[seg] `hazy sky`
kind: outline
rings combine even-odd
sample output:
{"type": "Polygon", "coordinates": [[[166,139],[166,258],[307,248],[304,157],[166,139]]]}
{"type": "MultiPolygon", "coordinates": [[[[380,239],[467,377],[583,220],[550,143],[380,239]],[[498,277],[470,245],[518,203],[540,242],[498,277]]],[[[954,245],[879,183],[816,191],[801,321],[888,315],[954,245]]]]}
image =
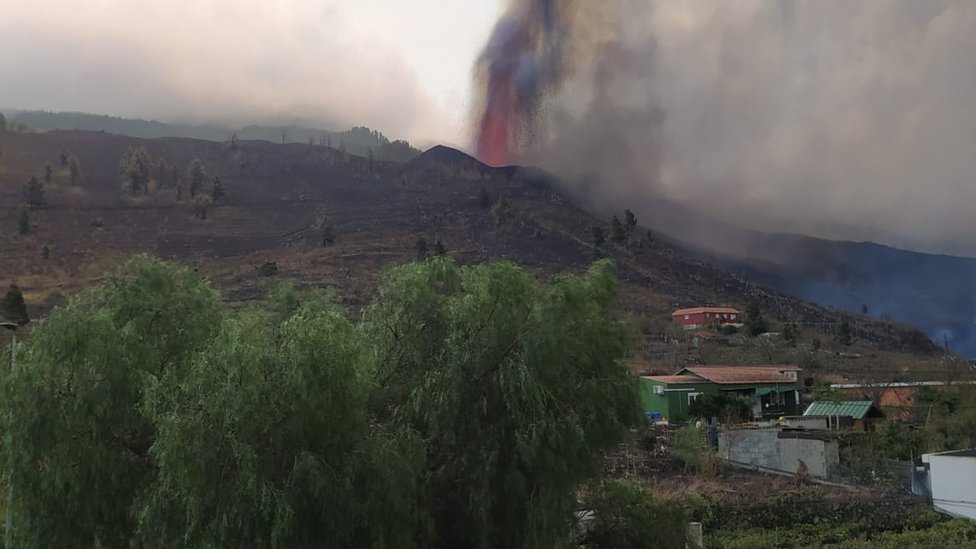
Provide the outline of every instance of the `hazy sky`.
{"type": "MultiPolygon", "coordinates": [[[[575,173],[597,175],[608,196],[632,204],[651,189],[668,193],[723,218],[757,228],[809,232],[832,237],[869,238],[893,244],[976,255],[976,4],[976,0],[591,0],[558,0],[605,7],[620,27],[614,51],[592,67],[577,67],[577,82],[550,102],[575,173]]],[[[84,111],[182,121],[264,122],[297,116],[334,127],[365,124],[424,145],[440,142],[469,146],[472,65],[507,0],[0,0],[0,103],[2,107],[84,111]]],[[[554,171],[565,166],[550,154],[554,171]]]]}
{"type": "Polygon", "coordinates": [[[167,119],[253,120],[271,116],[300,116],[338,125],[366,124],[392,135],[427,141],[467,142],[466,127],[472,63],[501,9],[501,0],[83,0],[0,0],[0,107],[72,110],[167,119]]]}

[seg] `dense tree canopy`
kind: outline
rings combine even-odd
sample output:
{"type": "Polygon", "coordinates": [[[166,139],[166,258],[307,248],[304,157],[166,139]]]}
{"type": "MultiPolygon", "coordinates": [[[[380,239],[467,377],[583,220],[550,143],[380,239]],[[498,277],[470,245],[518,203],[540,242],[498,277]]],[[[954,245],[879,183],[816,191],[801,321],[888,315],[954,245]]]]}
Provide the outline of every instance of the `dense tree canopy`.
{"type": "Polygon", "coordinates": [[[424,478],[431,493],[430,510],[439,547],[555,547],[570,528],[576,486],[596,470],[604,449],[621,438],[626,428],[639,418],[632,379],[614,359],[623,355],[629,333],[619,312],[609,262],[598,263],[582,278],[563,276],[542,287],[527,272],[508,262],[459,269],[450,259],[436,259],[395,269],[381,288],[379,299],[367,313],[363,329],[378,343],[376,365],[380,415],[419,430],[433,451],[424,478]]]}
{"type": "Polygon", "coordinates": [[[264,303],[230,314],[204,279],[193,271],[141,256],[39,323],[22,350],[19,369],[4,380],[3,417],[8,418],[9,449],[2,463],[11,474],[16,543],[26,547],[123,546],[174,547],[557,547],[571,544],[577,489],[600,470],[601,457],[639,417],[635,381],[619,362],[631,333],[620,311],[609,263],[597,263],[583,277],[561,276],[543,284],[510,262],[459,268],[449,257],[437,257],[391,270],[357,324],[323,293],[281,288],[264,303]]]}

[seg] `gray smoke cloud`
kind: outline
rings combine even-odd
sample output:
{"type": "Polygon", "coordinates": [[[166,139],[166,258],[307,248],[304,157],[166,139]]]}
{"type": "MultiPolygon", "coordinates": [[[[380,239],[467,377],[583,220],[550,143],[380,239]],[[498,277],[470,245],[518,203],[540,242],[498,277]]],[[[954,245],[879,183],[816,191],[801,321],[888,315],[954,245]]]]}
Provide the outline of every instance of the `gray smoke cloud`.
{"type": "Polygon", "coordinates": [[[336,127],[366,124],[396,136],[421,138],[444,133],[444,114],[426,92],[412,69],[394,46],[384,41],[389,34],[376,12],[376,1],[354,6],[331,0],[316,2],[289,0],[255,4],[218,0],[178,1],[72,2],[68,0],[37,0],[33,2],[0,2],[0,107],[97,112],[121,116],[152,117],[173,122],[259,123],[300,119],[336,127]],[[361,28],[371,18],[377,31],[371,35],[361,28]]]}
{"type": "Polygon", "coordinates": [[[549,123],[550,143],[530,157],[573,180],[600,190],[588,194],[614,208],[633,207],[662,196],[684,202],[719,219],[750,228],[802,232],[831,238],[870,239],[910,248],[976,255],[976,54],[976,3],[969,0],[864,0],[857,2],[813,0],[664,1],[608,0],[604,8],[615,17],[617,28],[599,60],[562,91],[549,123]]]}

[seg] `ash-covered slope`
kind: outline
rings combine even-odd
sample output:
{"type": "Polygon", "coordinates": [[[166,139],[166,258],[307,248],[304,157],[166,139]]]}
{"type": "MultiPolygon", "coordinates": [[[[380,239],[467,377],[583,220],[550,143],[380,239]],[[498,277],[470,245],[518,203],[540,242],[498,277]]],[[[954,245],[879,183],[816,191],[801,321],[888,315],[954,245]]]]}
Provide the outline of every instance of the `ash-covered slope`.
{"type": "Polygon", "coordinates": [[[594,227],[608,228],[608,219],[594,217],[565,197],[554,177],[535,169],[488,167],[460,151],[438,146],[406,164],[372,161],[323,146],[243,141],[235,145],[177,138],[146,140],[85,131],[6,136],[0,161],[0,206],[12,228],[0,233],[0,282],[18,281],[36,311],[98,278],[107,268],[128,255],[144,251],[198,265],[232,299],[247,300],[263,295],[271,285],[286,280],[335,288],[340,299],[354,305],[366,301],[387,265],[411,260],[442,245],[462,263],[507,257],[543,275],[584,268],[601,257],[613,257],[624,285],[625,300],[630,310],[666,324],[675,306],[714,304],[741,306],[756,298],[771,317],[833,327],[844,317],[857,324],[859,337],[886,349],[922,352],[934,350],[932,343],[915,329],[885,321],[835,312],[756,285],[698,259],[680,247],[657,238],[640,238],[645,229],[638,228],[622,242],[594,243],[594,227]],[[20,236],[11,226],[21,199],[21,185],[29,176],[43,174],[46,161],[55,165],[52,183],[46,186],[46,204],[31,215],[29,234],[20,236]],[[145,147],[155,163],[150,193],[133,197],[119,179],[119,159],[129,147],[145,147]],[[186,195],[187,167],[194,158],[202,162],[210,177],[219,177],[226,192],[201,218],[198,204],[186,195]],[[61,150],[79,158],[83,173],[80,183],[72,187],[57,163],[61,150]],[[323,226],[330,227],[335,240],[324,243],[323,226]]]}

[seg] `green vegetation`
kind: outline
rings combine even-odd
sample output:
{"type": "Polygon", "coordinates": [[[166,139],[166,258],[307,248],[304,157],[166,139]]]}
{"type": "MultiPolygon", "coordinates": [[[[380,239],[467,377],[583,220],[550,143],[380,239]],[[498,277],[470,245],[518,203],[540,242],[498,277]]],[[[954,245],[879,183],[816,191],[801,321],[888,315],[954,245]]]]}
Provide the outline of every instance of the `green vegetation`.
{"type": "Polygon", "coordinates": [[[892,549],[940,547],[976,547],[976,521],[961,519],[941,522],[937,517],[927,521],[920,521],[892,531],[878,532],[869,524],[862,521],[852,521],[830,524],[802,524],[781,528],[754,528],[722,532],[710,537],[710,542],[706,546],[727,549],[809,548],[831,547],[841,549],[892,549]]]}
{"type": "Polygon", "coordinates": [[[717,471],[720,464],[720,457],[706,443],[704,431],[692,425],[688,425],[679,429],[674,433],[672,446],[675,457],[683,464],[685,472],[713,476],[717,471]]]}
{"type": "Polygon", "coordinates": [[[688,414],[691,418],[707,419],[715,417],[725,424],[733,424],[752,419],[752,402],[750,398],[732,394],[722,394],[716,395],[702,394],[689,405],[688,414]]]}
{"type": "Polygon", "coordinates": [[[847,320],[843,320],[840,324],[837,332],[835,336],[835,341],[840,344],[846,346],[850,346],[852,343],[852,336],[850,324],[847,320]]]}
{"type": "Polygon", "coordinates": [[[767,331],[767,325],[765,320],[762,315],[758,301],[752,300],[747,306],[744,313],[743,322],[744,328],[748,336],[755,337],[764,333],[767,331]]]}
{"type": "Polygon", "coordinates": [[[631,332],[621,313],[609,262],[596,263],[583,277],[559,276],[544,284],[510,262],[460,268],[448,257],[398,267],[386,275],[375,300],[362,314],[350,315],[323,293],[280,288],[263,304],[235,311],[223,305],[210,285],[195,271],[139,256],[38,323],[19,353],[19,369],[4,376],[0,409],[9,439],[0,464],[12,483],[15,543],[24,547],[128,546],[371,547],[555,547],[570,544],[577,490],[601,472],[604,451],[623,439],[639,418],[634,379],[620,363],[631,332]]]}
{"type": "Polygon", "coordinates": [[[683,507],[669,502],[657,502],[639,481],[627,479],[604,480],[592,488],[585,499],[586,507],[594,513],[592,522],[586,526],[581,538],[582,545],[590,549],[684,549],[686,545],[686,530],[687,518],[683,507]]]}
{"type": "Polygon", "coordinates": [[[8,290],[0,302],[0,316],[8,321],[23,325],[29,323],[29,317],[25,301],[19,287],[15,284],[11,284],[8,290]]]}
{"type": "Polygon", "coordinates": [[[258,271],[262,276],[269,277],[276,275],[278,272],[278,266],[276,260],[266,260],[259,266],[258,271]]]}

